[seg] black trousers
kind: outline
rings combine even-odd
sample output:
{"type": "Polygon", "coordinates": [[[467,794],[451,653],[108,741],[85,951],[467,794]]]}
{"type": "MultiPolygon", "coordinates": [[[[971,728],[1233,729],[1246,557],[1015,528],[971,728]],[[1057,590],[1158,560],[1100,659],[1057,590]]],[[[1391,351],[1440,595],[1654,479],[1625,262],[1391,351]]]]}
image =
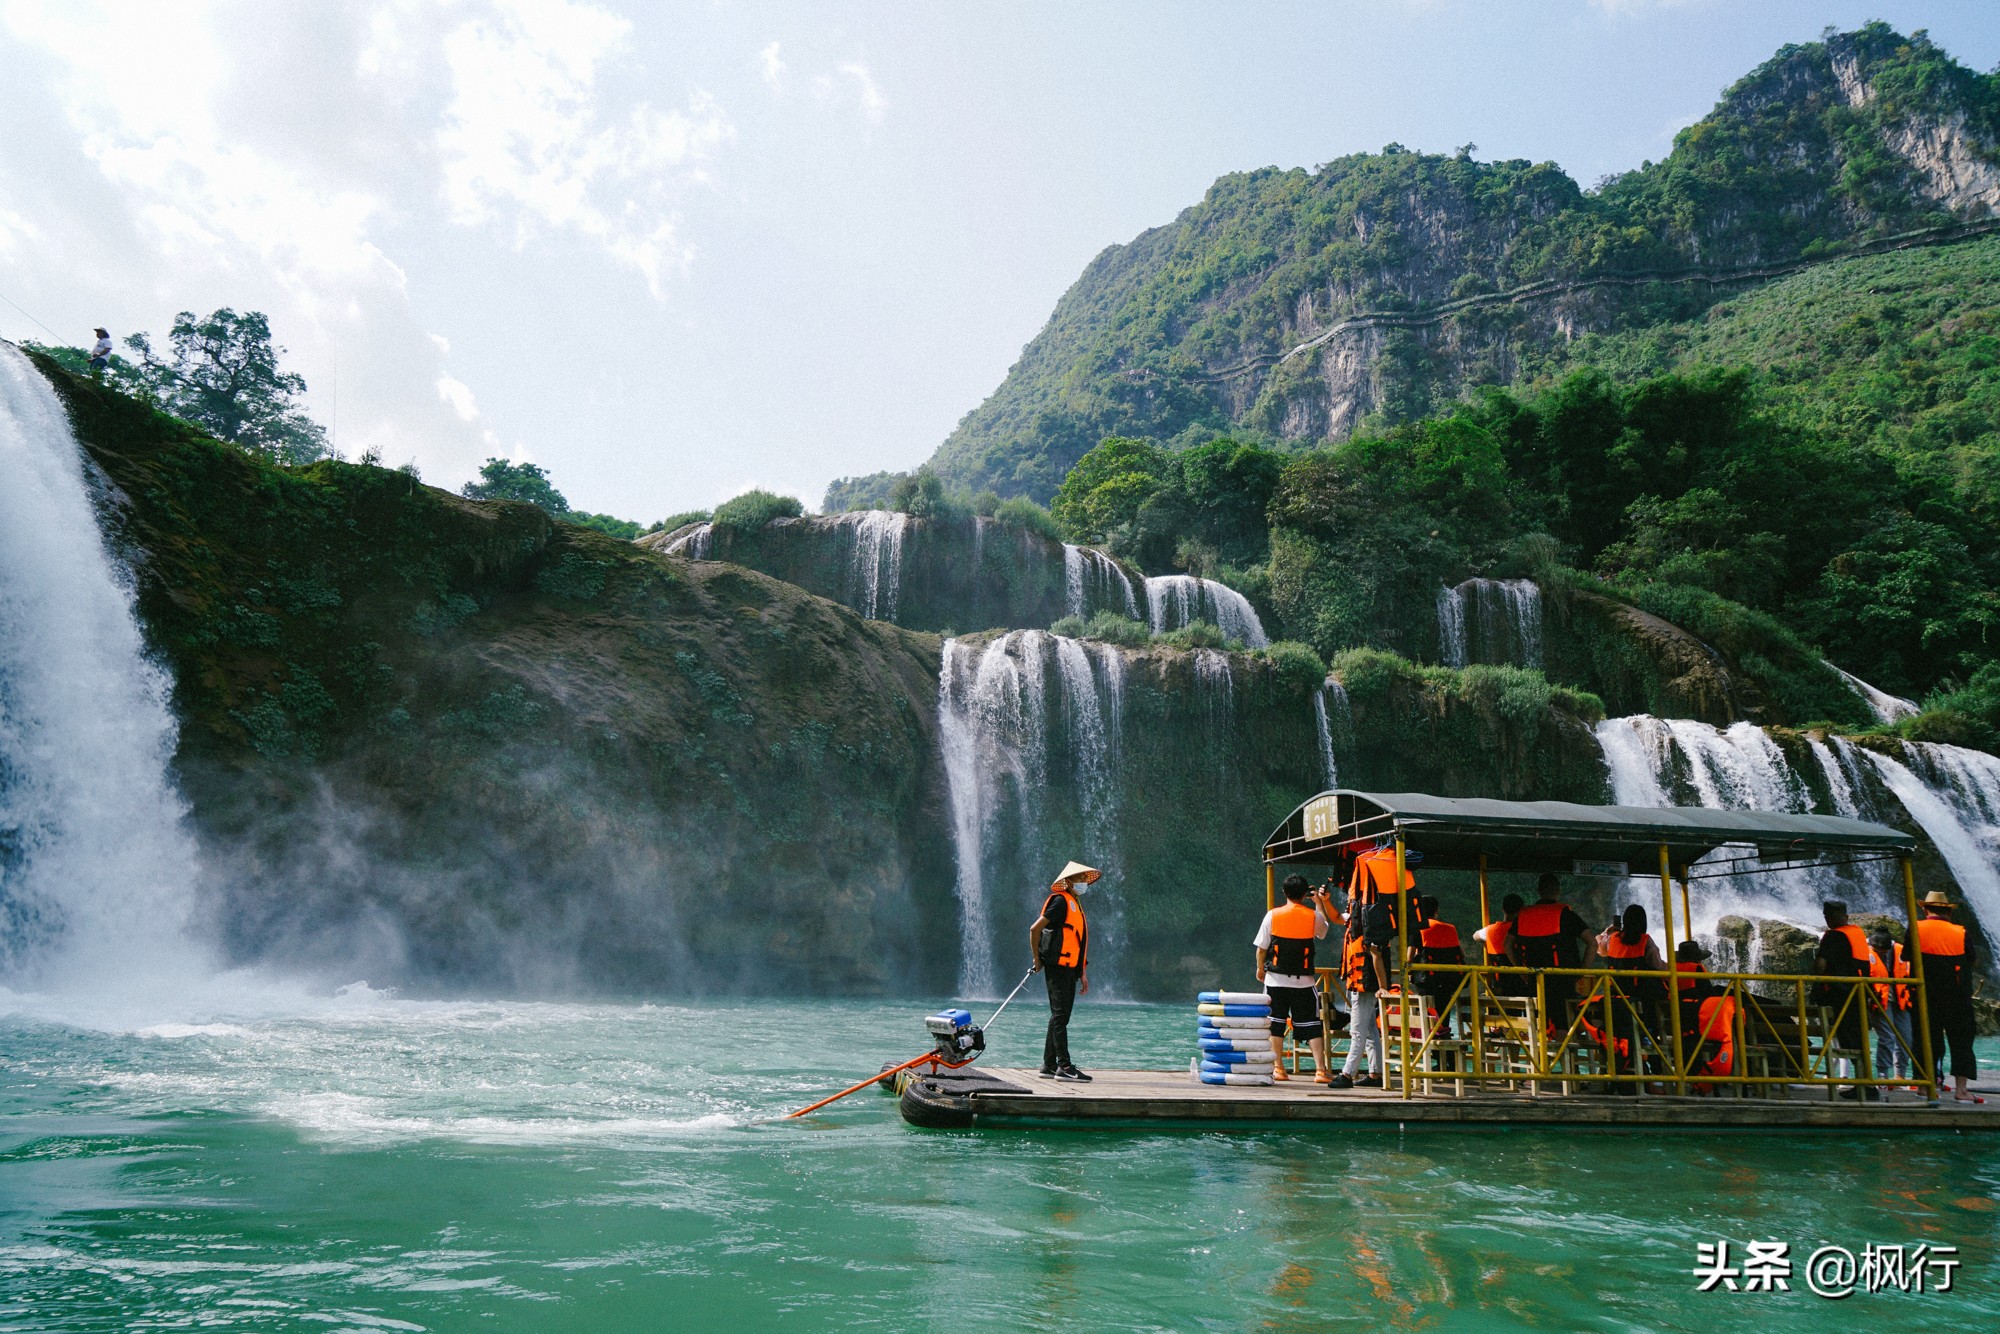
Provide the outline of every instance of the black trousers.
{"type": "Polygon", "coordinates": [[[1055,1071],[1072,1065],[1068,1044],[1068,1025],[1075,1002],[1081,970],[1074,966],[1044,965],[1050,1009],[1042,1066],[1043,1071],[1055,1071]]]}
{"type": "Polygon", "coordinates": [[[1943,1063],[1947,1042],[1949,1047],[1951,1075],[1955,1077],[1973,1078],[1978,1076],[1973,1046],[1975,1033],[1972,1005],[1961,997],[1933,996],[1929,1012],[1932,1055],[1939,1076],[1944,1075],[1943,1063]]]}

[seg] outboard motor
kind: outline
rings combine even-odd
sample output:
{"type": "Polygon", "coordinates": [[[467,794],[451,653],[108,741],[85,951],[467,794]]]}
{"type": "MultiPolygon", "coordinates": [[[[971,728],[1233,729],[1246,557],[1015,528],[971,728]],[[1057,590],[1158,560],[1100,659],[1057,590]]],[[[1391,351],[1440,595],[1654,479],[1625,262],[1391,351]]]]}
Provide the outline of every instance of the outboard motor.
{"type": "Polygon", "coordinates": [[[984,1030],[973,1024],[970,1010],[954,1008],[926,1017],[925,1026],[934,1039],[936,1056],[941,1063],[954,1066],[963,1065],[975,1059],[985,1048],[984,1030]]]}

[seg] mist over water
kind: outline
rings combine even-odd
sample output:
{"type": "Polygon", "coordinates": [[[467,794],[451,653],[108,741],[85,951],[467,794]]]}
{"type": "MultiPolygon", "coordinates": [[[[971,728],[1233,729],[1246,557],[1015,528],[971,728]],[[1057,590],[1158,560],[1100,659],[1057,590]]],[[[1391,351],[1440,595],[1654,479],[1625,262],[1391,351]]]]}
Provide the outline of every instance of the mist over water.
{"type": "Polygon", "coordinates": [[[16,989],[170,994],[207,975],[207,964],[186,933],[198,865],[168,767],[177,740],[168,679],[146,656],[127,580],[101,538],[81,455],[59,399],[25,355],[0,343],[0,587],[0,983],[16,989]]]}

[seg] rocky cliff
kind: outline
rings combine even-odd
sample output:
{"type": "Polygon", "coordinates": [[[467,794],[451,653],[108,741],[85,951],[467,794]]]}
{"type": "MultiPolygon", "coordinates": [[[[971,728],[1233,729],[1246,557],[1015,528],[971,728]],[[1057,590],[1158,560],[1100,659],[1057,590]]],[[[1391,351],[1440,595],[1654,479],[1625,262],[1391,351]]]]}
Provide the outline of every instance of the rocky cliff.
{"type": "Polygon", "coordinates": [[[1553,164],[1436,156],[1400,148],[1335,160],[1315,171],[1269,169],[1224,177],[1174,222],[1104,252],[1082,274],[992,397],[962,420],[932,461],[954,483],[1047,498],[1075,459],[1106,435],[1174,436],[1244,425],[1285,440],[1339,439],[1365,420],[1406,420],[1474,385],[1505,382],[1579,334],[1685,319],[1718,298],[1825,256],[1920,229],[1984,223],[2000,195],[2000,80],[1964,69],[1918,34],[1906,38],[1878,24],[1783,50],[1727,91],[1712,113],[1678,135],[1672,154],[1586,192],[1553,164]]]}

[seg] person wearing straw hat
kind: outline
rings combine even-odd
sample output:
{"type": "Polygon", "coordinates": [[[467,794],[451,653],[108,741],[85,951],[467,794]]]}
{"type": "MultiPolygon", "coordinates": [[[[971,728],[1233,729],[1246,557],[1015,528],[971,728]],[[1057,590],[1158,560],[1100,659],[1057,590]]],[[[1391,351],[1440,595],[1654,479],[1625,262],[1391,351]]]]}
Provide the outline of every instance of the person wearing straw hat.
{"type": "Polygon", "coordinates": [[[1052,885],[1039,916],[1029,931],[1033,971],[1045,972],[1050,1011],[1040,1075],[1065,1082],[1089,1082],[1091,1077],[1074,1066],[1067,1043],[1068,1024],[1078,990],[1087,993],[1087,924],[1077,893],[1081,888],[1099,880],[1101,871],[1073,861],[1067,863],[1052,885]]]}
{"type": "MultiPolygon", "coordinates": [[[[1965,927],[1951,920],[1955,906],[1943,892],[1932,890],[1922,902],[1924,916],[1916,924],[1919,965],[1927,1002],[1934,1076],[1941,1073],[1945,1044],[1949,1043],[1955,1102],[1984,1102],[1968,1090],[1968,1081],[1977,1074],[1973,1045],[1974,1019],[1971,1001],[1972,975],[1976,960],[1973,944],[1965,927]]],[[[1933,1096],[1942,1097],[1942,1078],[1935,1083],[1933,1096]]]]}

